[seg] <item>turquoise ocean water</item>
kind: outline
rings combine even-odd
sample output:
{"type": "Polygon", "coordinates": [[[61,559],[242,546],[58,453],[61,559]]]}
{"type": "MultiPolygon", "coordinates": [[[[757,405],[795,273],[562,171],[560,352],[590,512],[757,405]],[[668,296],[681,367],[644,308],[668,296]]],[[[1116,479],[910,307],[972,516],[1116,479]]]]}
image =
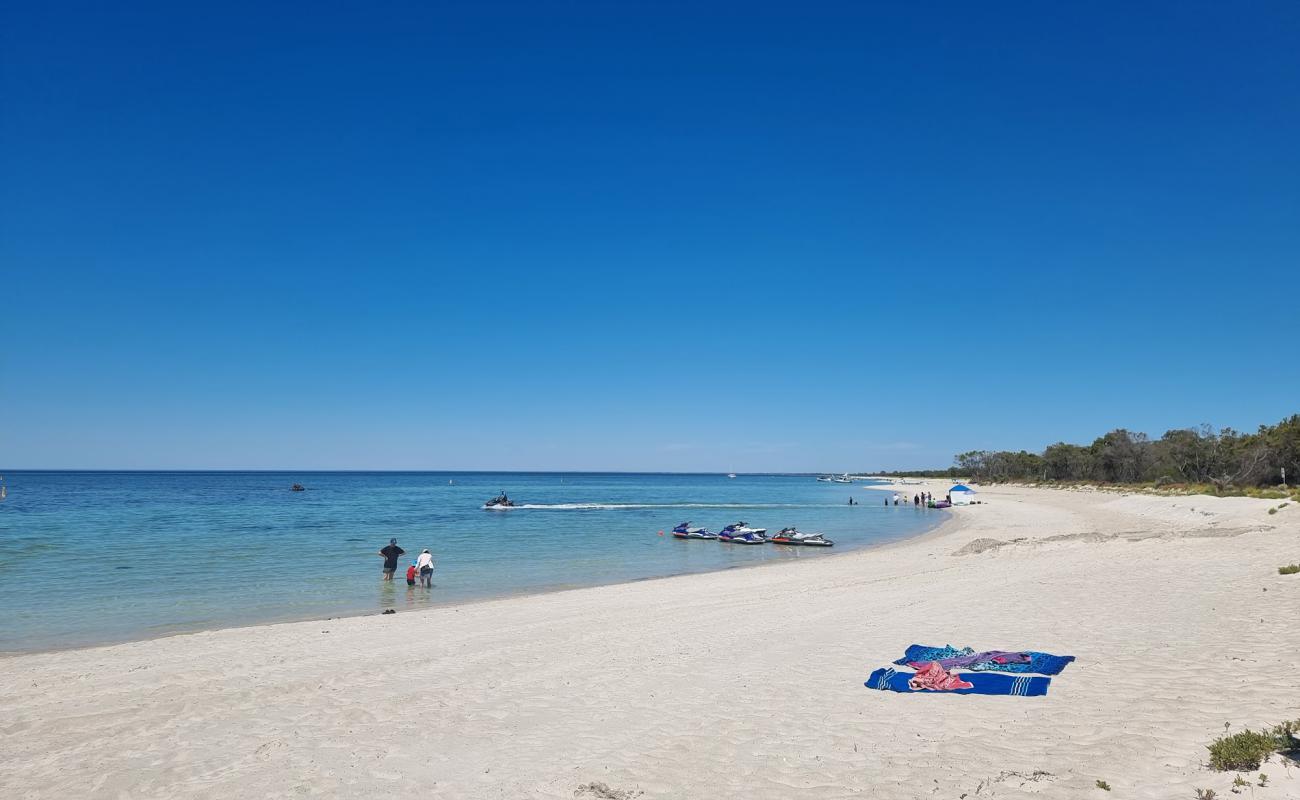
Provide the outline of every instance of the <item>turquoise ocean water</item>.
{"type": "Polygon", "coordinates": [[[0,653],[115,642],[232,625],[356,614],[728,568],[762,562],[818,558],[919,533],[939,523],[946,512],[882,505],[884,493],[853,485],[820,483],[807,476],[541,473],[5,472],[9,495],[0,505],[0,653]],[[828,534],[837,547],[825,549],[730,545],[709,541],[679,541],[667,535],[673,525],[686,519],[714,530],[739,519],[774,532],[787,525],[828,534]],[[438,559],[433,589],[408,589],[403,576],[385,585],[377,552],[392,536],[408,553],[399,572],[426,546],[438,559]],[[521,507],[504,513],[481,510],[482,502],[504,489],[521,507]],[[308,491],[288,491],[296,481],[308,491]],[[846,505],[851,495],[862,505],[846,505]]]}

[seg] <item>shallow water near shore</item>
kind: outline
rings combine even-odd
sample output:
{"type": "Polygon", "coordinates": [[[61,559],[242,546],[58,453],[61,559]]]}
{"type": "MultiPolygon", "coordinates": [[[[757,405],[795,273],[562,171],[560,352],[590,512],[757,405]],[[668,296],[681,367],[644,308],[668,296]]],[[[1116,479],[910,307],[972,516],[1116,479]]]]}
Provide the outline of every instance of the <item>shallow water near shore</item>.
{"type": "Polygon", "coordinates": [[[707,571],[774,561],[820,558],[925,532],[945,519],[945,512],[883,505],[884,493],[853,485],[820,483],[808,476],[573,473],[337,472],[7,472],[8,497],[0,511],[0,653],[128,641],[178,632],[295,619],[366,613],[707,571]],[[789,525],[824,533],[836,542],[834,549],[731,545],[710,541],[679,541],[667,533],[685,519],[714,530],[738,519],[774,531],[789,525]],[[402,573],[424,547],[438,560],[433,589],[408,588],[402,573]],[[395,537],[406,551],[396,581],[383,583],[378,549],[395,537]],[[481,504],[503,489],[521,506],[505,512],[484,511],[481,504]],[[289,491],[298,482],[306,491],[289,491]]]}

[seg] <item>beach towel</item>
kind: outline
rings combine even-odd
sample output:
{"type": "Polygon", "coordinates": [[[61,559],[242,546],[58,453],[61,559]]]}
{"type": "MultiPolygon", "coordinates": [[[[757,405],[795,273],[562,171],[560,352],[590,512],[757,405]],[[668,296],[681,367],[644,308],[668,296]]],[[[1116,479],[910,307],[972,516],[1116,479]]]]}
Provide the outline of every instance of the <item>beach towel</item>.
{"type": "Polygon", "coordinates": [[[1047,675],[1057,675],[1070,663],[1075,660],[1075,656],[1061,656],[1035,651],[986,651],[979,653],[969,647],[958,649],[951,646],[935,647],[913,644],[907,648],[904,657],[893,662],[897,665],[919,667],[931,662],[937,662],[946,670],[957,668],[979,671],[991,671],[1015,673],[1037,673],[1047,675]]]}
{"type": "Polygon", "coordinates": [[[906,693],[982,694],[988,695],[1041,696],[1046,695],[1052,678],[1023,675],[1006,675],[990,673],[969,674],[961,676],[959,683],[966,684],[965,688],[938,689],[914,688],[912,684],[917,675],[909,672],[901,672],[890,667],[875,670],[864,684],[868,688],[906,693]]]}
{"type": "Polygon", "coordinates": [[[936,662],[930,662],[917,669],[916,673],[909,678],[908,685],[913,690],[925,689],[939,691],[946,691],[972,688],[972,684],[947,671],[936,662]]]}

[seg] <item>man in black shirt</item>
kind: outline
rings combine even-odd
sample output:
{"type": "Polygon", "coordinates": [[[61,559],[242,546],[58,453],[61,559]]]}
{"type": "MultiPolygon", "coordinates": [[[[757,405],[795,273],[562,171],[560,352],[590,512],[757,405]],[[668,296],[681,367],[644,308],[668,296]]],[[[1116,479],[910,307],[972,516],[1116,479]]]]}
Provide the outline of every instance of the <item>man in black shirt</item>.
{"type": "Polygon", "coordinates": [[[380,550],[379,554],[384,557],[383,580],[390,581],[393,579],[393,575],[397,567],[398,560],[405,552],[402,548],[398,547],[396,538],[391,538],[389,545],[380,550]]]}

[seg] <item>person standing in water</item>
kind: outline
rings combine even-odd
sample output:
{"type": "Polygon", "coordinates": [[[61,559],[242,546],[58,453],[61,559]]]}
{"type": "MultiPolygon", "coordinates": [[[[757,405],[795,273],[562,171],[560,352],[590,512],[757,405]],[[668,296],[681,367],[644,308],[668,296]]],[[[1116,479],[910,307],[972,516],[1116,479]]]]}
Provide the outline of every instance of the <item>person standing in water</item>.
{"type": "Polygon", "coordinates": [[[384,581],[391,581],[397,567],[398,559],[406,552],[398,546],[396,538],[391,538],[388,546],[381,549],[378,554],[384,557],[383,578],[384,581]]]}
{"type": "Polygon", "coordinates": [[[429,549],[424,549],[417,559],[416,566],[418,570],[421,586],[425,588],[431,588],[432,584],[432,575],[434,567],[434,561],[429,549]]]}

